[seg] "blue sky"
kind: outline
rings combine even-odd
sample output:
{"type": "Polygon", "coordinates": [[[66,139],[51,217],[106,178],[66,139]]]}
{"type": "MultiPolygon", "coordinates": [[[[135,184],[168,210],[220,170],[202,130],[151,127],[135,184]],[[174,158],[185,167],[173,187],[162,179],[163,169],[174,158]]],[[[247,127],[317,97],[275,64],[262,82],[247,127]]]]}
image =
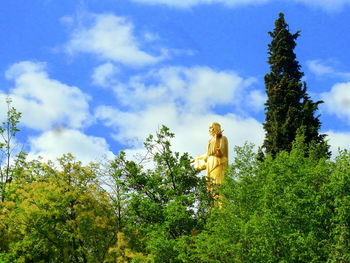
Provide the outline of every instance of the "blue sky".
{"type": "Polygon", "coordinates": [[[97,160],[103,156],[111,158],[121,150],[126,150],[131,156],[142,149],[142,142],[147,135],[154,132],[164,123],[177,135],[173,143],[175,150],[189,153],[194,156],[205,152],[210,121],[219,121],[230,144],[231,154],[234,145],[242,145],[246,140],[261,146],[264,136],[263,128],[265,94],[264,75],[270,71],[267,62],[267,46],[271,39],[267,32],[272,31],[279,12],[283,12],[292,32],[301,31],[295,52],[304,72],[309,94],[313,100],[325,100],[319,111],[322,124],[321,132],[326,133],[333,150],[350,147],[350,51],[349,0],[186,0],[83,0],[79,1],[63,0],[11,0],[0,6],[0,98],[3,102],[0,108],[1,119],[6,115],[5,95],[9,94],[13,100],[13,106],[23,113],[18,143],[23,144],[30,157],[42,156],[46,159],[53,159],[67,152],[71,152],[83,161],[97,160]]]}

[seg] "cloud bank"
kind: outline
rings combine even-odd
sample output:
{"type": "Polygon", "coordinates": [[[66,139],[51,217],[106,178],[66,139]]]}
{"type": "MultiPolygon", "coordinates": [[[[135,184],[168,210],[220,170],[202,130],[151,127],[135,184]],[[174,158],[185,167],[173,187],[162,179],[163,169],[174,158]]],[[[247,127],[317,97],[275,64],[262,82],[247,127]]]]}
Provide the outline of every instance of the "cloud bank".
{"type": "Polygon", "coordinates": [[[29,158],[31,159],[40,156],[45,160],[54,160],[66,153],[70,153],[77,157],[79,161],[81,161],[86,164],[92,161],[100,161],[106,158],[111,160],[114,156],[112,152],[108,150],[109,146],[104,138],[89,136],[77,130],[69,129],[65,129],[61,127],[58,127],[54,129],[45,132],[40,135],[41,136],[29,138],[30,146],[30,151],[29,158]]]}
{"type": "Polygon", "coordinates": [[[92,84],[98,86],[103,87],[107,87],[111,85],[113,80],[116,74],[119,73],[119,69],[114,65],[110,62],[108,62],[106,63],[101,65],[95,68],[92,77],[92,84]]]}
{"type": "Polygon", "coordinates": [[[270,0],[216,0],[132,0],[135,2],[154,5],[159,4],[167,5],[172,7],[181,8],[188,8],[196,5],[207,4],[222,4],[227,6],[232,7],[243,5],[253,4],[255,5],[267,2],[270,0]]]}
{"type": "MultiPolygon", "coordinates": [[[[231,152],[234,145],[243,145],[246,140],[258,145],[262,143],[264,135],[261,123],[250,117],[242,118],[232,111],[225,114],[216,114],[216,107],[224,105],[233,107],[245,103],[244,94],[253,80],[243,78],[231,71],[216,71],[208,67],[166,67],[155,71],[151,71],[143,75],[133,76],[126,84],[113,87],[117,100],[127,110],[122,110],[112,106],[101,106],[95,109],[95,117],[105,125],[113,130],[112,136],[122,144],[137,137],[141,143],[148,134],[154,134],[157,128],[164,124],[169,127],[176,137],[173,143],[174,149],[181,152],[188,152],[192,155],[199,155],[206,151],[206,145],[210,137],[208,130],[209,124],[214,121],[218,121],[222,126],[230,144],[231,152]]],[[[142,145],[137,143],[136,148],[140,149],[142,145]]]]}
{"type": "Polygon", "coordinates": [[[330,149],[332,152],[334,157],[335,156],[338,154],[338,149],[342,149],[340,150],[346,149],[350,149],[350,133],[342,132],[336,132],[331,130],[325,133],[328,135],[327,138],[328,140],[329,138],[330,149]]]}
{"type": "Polygon", "coordinates": [[[250,84],[251,80],[245,80],[233,72],[215,71],[208,67],[194,67],[190,68],[182,67],[166,67],[156,70],[152,70],[146,74],[142,75],[137,75],[130,78],[129,82],[112,87],[119,102],[123,105],[133,108],[139,108],[148,105],[153,105],[165,103],[173,103],[181,105],[182,108],[192,112],[196,111],[199,112],[210,109],[218,105],[237,104],[243,98],[240,91],[250,84]]]}
{"type": "Polygon", "coordinates": [[[295,0],[296,2],[304,4],[309,6],[318,7],[324,9],[325,11],[329,11],[331,12],[335,11],[339,11],[343,8],[348,5],[350,5],[350,0],[295,0]]]}
{"type": "Polygon", "coordinates": [[[20,125],[37,131],[40,135],[29,137],[29,159],[35,158],[40,155],[45,160],[54,160],[64,154],[69,152],[85,163],[96,160],[105,156],[112,159],[113,155],[109,147],[104,138],[89,136],[79,130],[93,124],[93,117],[89,112],[89,103],[90,97],[83,92],[77,87],[67,85],[59,81],[49,77],[45,63],[27,61],[23,61],[12,65],[5,73],[7,79],[14,82],[14,85],[7,94],[0,90],[0,99],[3,102],[0,107],[0,112],[2,117],[6,116],[7,106],[4,102],[8,94],[12,100],[12,105],[17,111],[22,113],[22,117],[20,120],[20,125]]]}
{"type": "MultiPolygon", "coordinates": [[[[154,55],[141,49],[140,44],[140,40],[134,35],[134,27],[131,21],[123,17],[116,16],[113,14],[91,14],[83,17],[71,34],[70,39],[65,46],[65,51],[70,55],[81,53],[92,54],[103,60],[109,60],[131,66],[142,66],[156,63],[166,58],[166,51],[163,51],[163,54],[154,55]]],[[[150,41],[148,37],[146,41],[150,41]]]]}
{"type": "MultiPolygon", "coordinates": [[[[51,79],[46,71],[46,64],[37,62],[24,61],[12,65],[5,73],[7,79],[14,82],[14,86],[10,90],[9,94],[13,101],[13,105],[22,115],[21,123],[30,128],[36,130],[46,130],[58,125],[74,128],[80,128],[87,124],[90,120],[88,100],[91,98],[76,87],[67,85],[55,79],[51,79]]],[[[2,92],[1,97],[6,96],[2,92]]],[[[2,98],[3,102],[6,99],[2,98]]]]}
{"type": "Polygon", "coordinates": [[[309,60],[311,61],[307,61],[307,65],[310,71],[317,76],[322,77],[332,77],[344,79],[350,79],[350,73],[346,72],[342,72],[338,70],[337,70],[332,66],[328,65],[328,63],[324,61],[320,60],[309,60]]]}
{"type": "Polygon", "coordinates": [[[343,83],[338,83],[333,86],[329,92],[322,93],[321,96],[325,103],[326,108],[329,113],[334,114],[340,119],[344,120],[350,123],[350,82],[347,82],[343,83]]]}
{"type": "MultiPolygon", "coordinates": [[[[138,3],[154,5],[159,5],[157,4],[166,5],[172,7],[185,9],[200,5],[221,4],[228,7],[235,7],[247,5],[257,5],[266,3],[271,2],[278,2],[278,1],[282,2],[284,0],[131,0],[138,3]]],[[[340,11],[341,9],[347,5],[350,5],[350,0],[294,0],[296,3],[300,3],[308,6],[317,7],[330,12],[336,11],[340,11]]]]}

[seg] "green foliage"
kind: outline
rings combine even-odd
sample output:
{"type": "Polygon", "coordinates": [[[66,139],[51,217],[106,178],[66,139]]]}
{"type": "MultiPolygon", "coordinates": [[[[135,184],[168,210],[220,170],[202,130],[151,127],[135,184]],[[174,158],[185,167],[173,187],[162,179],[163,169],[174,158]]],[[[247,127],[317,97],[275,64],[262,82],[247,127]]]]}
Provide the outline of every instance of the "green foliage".
{"type": "Polygon", "coordinates": [[[4,229],[6,241],[0,245],[0,251],[7,251],[6,255],[16,259],[11,262],[103,262],[108,249],[116,240],[117,236],[114,213],[110,204],[110,200],[105,191],[95,184],[95,166],[92,164],[88,166],[83,166],[70,155],[66,155],[59,159],[61,167],[60,171],[52,166],[44,164],[40,167],[43,177],[27,182],[18,180],[13,186],[14,190],[8,201],[2,203],[0,212],[1,222],[0,230],[4,229]]]}
{"type": "Polygon", "coordinates": [[[174,137],[167,127],[163,126],[161,130],[155,135],[157,137],[149,136],[144,144],[147,151],[147,156],[153,160],[153,168],[145,170],[142,165],[135,162],[126,160],[125,153],[122,152],[113,164],[117,172],[114,176],[118,176],[118,185],[122,185],[125,192],[125,199],[127,199],[128,215],[130,222],[125,228],[125,233],[137,232],[138,244],[136,240],[133,246],[143,252],[147,252],[155,255],[155,262],[182,262],[177,259],[178,253],[175,248],[178,239],[184,236],[189,236],[194,229],[201,229],[205,221],[210,196],[206,190],[206,180],[198,177],[197,173],[190,164],[190,159],[187,153],[180,156],[180,154],[171,150],[170,139],[174,137]]]}
{"type": "Polygon", "coordinates": [[[331,218],[329,227],[331,228],[331,251],[330,262],[346,262],[350,261],[350,241],[349,237],[350,215],[350,152],[347,150],[342,150],[335,159],[335,162],[331,164],[331,177],[329,183],[325,188],[328,198],[332,200],[331,207],[332,211],[335,216],[331,218]]]}
{"type": "MultiPolygon", "coordinates": [[[[328,144],[308,137],[312,128],[302,125],[297,130],[290,148],[262,158],[261,153],[254,153],[252,144],[246,144],[242,147],[235,147],[235,159],[226,171],[224,183],[216,188],[220,196],[220,205],[213,207],[213,200],[207,189],[207,178],[200,178],[190,163],[190,158],[187,153],[181,155],[172,151],[170,141],[174,136],[165,125],[155,136],[150,135],[144,144],[147,152],[139,162],[127,160],[124,151],[103,169],[97,164],[83,165],[69,153],[58,160],[59,169],[51,162],[44,163],[39,159],[28,162],[24,153],[18,155],[14,164],[10,165],[9,158],[0,164],[8,170],[2,168],[0,214],[0,262],[151,262],[350,262],[350,152],[344,150],[333,160],[327,159],[328,144]]],[[[16,135],[19,113],[9,108],[8,121],[3,123],[1,133],[10,135],[2,146],[4,157],[12,154],[10,140],[16,135]]]]}
{"type": "Polygon", "coordinates": [[[108,257],[106,261],[106,262],[111,263],[129,263],[127,262],[136,263],[153,263],[154,261],[153,256],[151,255],[145,256],[141,253],[137,252],[133,252],[129,245],[127,240],[122,232],[118,232],[118,237],[117,246],[109,249],[108,253],[109,253],[108,257]]]}
{"type": "Polygon", "coordinates": [[[27,162],[24,155],[20,158],[18,167],[12,170],[14,180],[7,190],[7,197],[0,205],[0,262],[250,262],[350,262],[350,256],[350,154],[347,150],[341,151],[333,161],[321,154],[323,145],[309,145],[303,130],[298,131],[290,152],[281,151],[273,158],[270,154],[262,161],[258,161],[259,156],[253,150],[253,145],[246,144],[242,147],[235,147],[235,156],[233,164],[229,165],[223,185],[216,188],[220,195],[220,206],[212,206],[212,200],[206,189],[206,179],[198,177],[197,172],[192,168],[188,154],[181,155],[171,150],[170,140],[174,135],[164,126],[155,137],[151,136],[144,142],[147,153],[141,160],[152,160],[147,169],[140,163],[128,160],[123,152],[103,171],[96,163],[85,166],[68,154],[58,160],[60,167],[56,168],[52,162],[44,163],[39,160],[27,162]],[[100,186],[110,178],[109,193],[100,186]]]}
{"type": "Polygon", "coordinates": [[[7,109],[7,113],[6,120],[1,123],[0,128],[0,202],[4,202],[8,194],[8,189],[10,185],[14,178],[14,169],[18,168],[18,164],[23,158],[24,153],[20,152],[12,165],[11,164],[11,160],[13,156],[15,148],[14,143],[14,138],[19,130],[17,126],[22,113],[17,112],[15,108],[11,107],[12,98],[6,97],[7,109]]]}
{"type": "Polygon", "coordinates": [[[275,23],[275,29],[269,33],[272,38],[271,44],[268,45],[268,60],[271,72],[265,75],[265,81],[266,91],[268,98],[265,104],[266,116],[265,122],[263,126],[266,132],[263,147],[267,154],[274,156],[279,152],[284,150],[289,152],[292,148],[292,143],[296,137],[297,132],[301,129],[304,134],[306,143],[316,145],[324,145],[323,150],[323,156],[330,156],[329,147],[324,143],[325,135],[319,133],[320,125],[319,116],[314,116],[318,106],[322,101],[313,102],[308,95],[306,91],[306,83],[301,82],[304,73],[300,71],[301,67],[296,59],[294,49],[296,45],[295,41],[299,35],[299,31],[294,34],[290,34],[288,24],[284,21],[284,16],[281,12],[275,23]]]}
{"type": "Polygon", "coordinates": [[[298,135],[290,153],[283,151],[277,154],[275,158],[269,156],[262,162],[257,162],[257,155],[252,152],[251,146],[247,145],[242,148],[236,148],[236,159],[229,169],[220,194],[224,195],[222,209],[213,210],[204,231],[192,239],[192,249],[185,251],[184,262],[348,262],[350,255],[349,247],[350,199],[350,153],[343,150],[333,162],[323,158],[316,158],[304,155],[308,149],[303,135],[298,135]]]}

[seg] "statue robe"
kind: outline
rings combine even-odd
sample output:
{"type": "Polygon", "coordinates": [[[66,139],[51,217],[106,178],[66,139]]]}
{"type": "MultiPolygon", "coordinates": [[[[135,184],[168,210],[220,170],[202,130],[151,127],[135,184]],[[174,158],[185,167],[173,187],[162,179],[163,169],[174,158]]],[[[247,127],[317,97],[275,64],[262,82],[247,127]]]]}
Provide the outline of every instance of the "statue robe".
{"type": "Polygon", "coordinates": [[[207,148],[207,153],[196,158],[195,161],[195,167],[202,170],[206,169],[207,176],[210,181],[215,184],[223,184],[223,178],[225,170],[228,164],[228,141],[226,137],[221,135],[222,136],[213,136],[209,141],[207,148]]]}

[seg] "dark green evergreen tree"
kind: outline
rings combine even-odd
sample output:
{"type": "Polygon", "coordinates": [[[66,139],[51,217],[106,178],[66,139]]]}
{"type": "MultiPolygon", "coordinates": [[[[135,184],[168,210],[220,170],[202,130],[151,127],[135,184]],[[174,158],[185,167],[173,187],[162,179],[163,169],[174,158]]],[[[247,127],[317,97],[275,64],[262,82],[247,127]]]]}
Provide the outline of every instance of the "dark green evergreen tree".
{"type": "Polygon", "coordinates": [[[284,14],[280,13],[278,18],[275,22],[275,29],[269,33],[272,38],[271,42],[268,46],[268,60],[271,72],[265,75],[265,81],[266,91],[268,98],[265,104],[266,116],[265,122],[263,126],[265,130],[265,139],[263,145],[266,154],[274,156],[279,152],[283,150],[290,151],[292,147],[292,143],[295,139],[297,132],[303,133],[305,138],[305,143],[317,146],[320,150],[320,154],[329,156],[329,148],[324,141],[325,135],[319,133],[320,125],[319,116],[314,116],[319,104],[324,102],[322,101],[313,102],[308,95],[306,91],[306,83],[301,81],[304,74],[296,58],[294,51],[296,44],[296,40],[300,32],[299,30],[294,34],[289,33],[289,27],[284,18],[284,14]]]}

